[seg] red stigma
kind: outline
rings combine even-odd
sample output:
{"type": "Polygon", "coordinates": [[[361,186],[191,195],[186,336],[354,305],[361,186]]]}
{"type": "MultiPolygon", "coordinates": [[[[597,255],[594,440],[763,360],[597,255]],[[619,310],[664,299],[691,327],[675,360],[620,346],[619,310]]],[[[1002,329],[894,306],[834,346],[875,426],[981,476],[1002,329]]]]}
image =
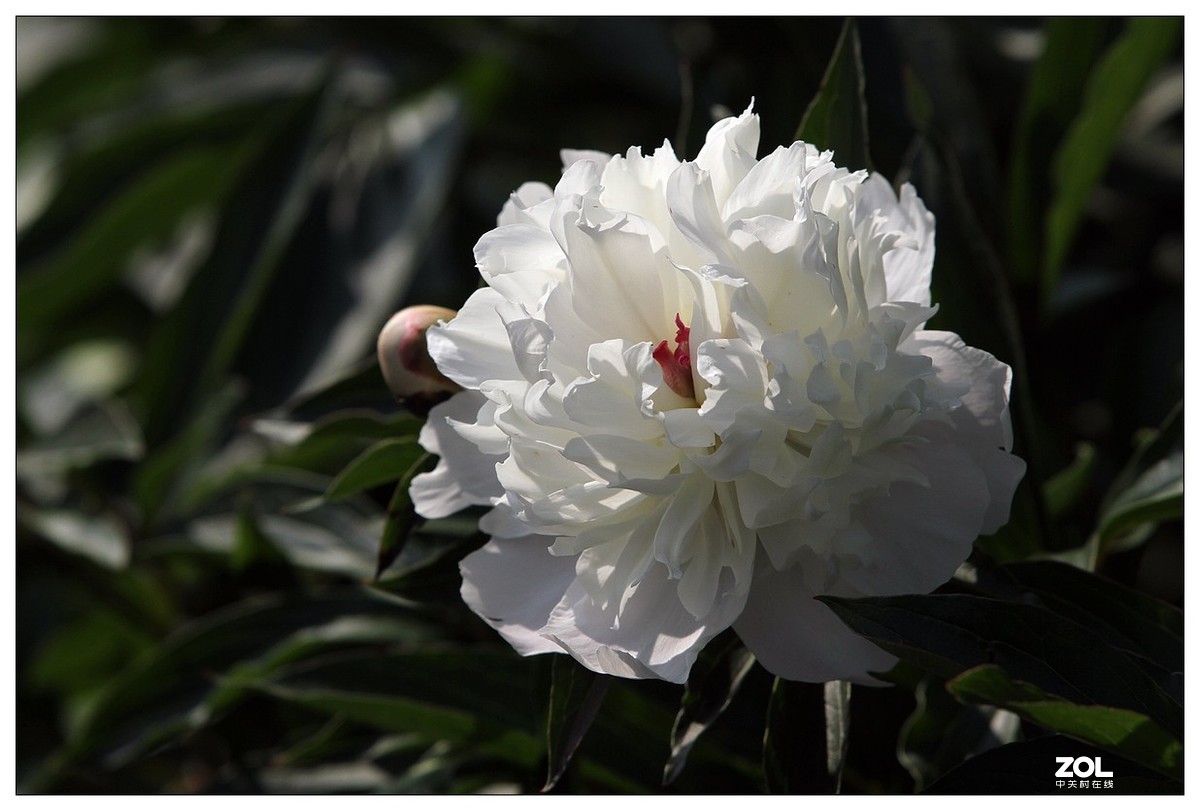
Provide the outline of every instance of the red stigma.
{"type": "Polygon", "coordinates": [[[660,341],[651,354],[662,370],[664,381],[671,390],[680,396],[689,399],[694,399],[695,393],[690,367],[690,328],[684,325],[678,313],[675,319],[677,330],[675,338],[676,348],[672,351],[667,340],[660,341]]]}

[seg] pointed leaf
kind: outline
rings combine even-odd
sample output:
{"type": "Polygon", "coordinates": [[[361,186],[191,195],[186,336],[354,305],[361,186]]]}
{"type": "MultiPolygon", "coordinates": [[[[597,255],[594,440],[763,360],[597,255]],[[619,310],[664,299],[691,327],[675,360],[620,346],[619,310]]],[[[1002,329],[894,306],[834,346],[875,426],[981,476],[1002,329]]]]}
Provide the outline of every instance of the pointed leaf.
{"type": "Polygon", "coordinates": [[[1057,473],[1043,485],[1043,495],[1049,515],[1053,518],[1059,518],[1065,515],[1078,501],[1085,491],[1095,471],[1096,465],[1096,447],[1089,442],[1079,442],[1075,449],[1075,459],[1065,468],[1057,473]]]}
{"type": "Polygon", "coordinates": [[[1035,281],[1042,248],[1042,203],[1048,194],[1053,149],[1079,108],[1089,74],[1104,45],[1104,38],[1113,21],[1103,18],[1073,17],[1048,19],[1043,29],[1044,47],[1032,69],[1020,118],[1015,128],[1009,174],[1008,233],[1010,268],[1016,280],[1027,284],[1035,281]]]}
{"type": "Polygon", "coordinates": [[[1097,632],[1113,646],[1144,657],[1170,671],[1182,672],[1184,663],[1183,616],[1179,610],[1150,596],[1111,580],[1067,565],[1050,561],[1037,561],[1006,565],[1003,569],[1023,589],[1035,594],[1052,610],[1097,632]]]}
{"type": "Polygon", "coordinates": [[[611,677],[587,670],[566,656],[555,656],[553,662],[552,679],[547,720],[547,748],[549,757],[547,779],[542,791],[549,791],[558,783],[599,711],[611,681],[611,677]]]}
{"type": "Polygon", "coordinates": [[[671,754],[664,769],[663,784],[668,785],[677,778],[686,764],[688,755],[700,736],[726,709],[755,663],[755,657],[735,638],[730,638],[725,645],[713,653],[708,652],[715,646],[711,642],[702,653],[691,671],[671,735],[671,754]]]}
{"type": "Polygon", "coordinates": [[[839,165],[860,168],[871,168],[868,145],[867,113],[864,95],[864,76],[862,65],[861,48],[857,28],[852,18],[848,18],[844,25],[817,93],[809,105],[796,132],[796,139],[810,143],[823,150],[832,149],[839,165]]]}
{"type": "Polygon", "coordinates": [[[409,490],[413,480],[418,475],[432,469],[436,458],[431,454],[423,452],[416,459],[397,484],[387,508],[387,519],[380,540],[374,579],[378,580],[383,573],[397,558],[403,551],[413,528],[417,525],[419,519],[416,514],[409,490]]]}
{"type": "Polygon", "coordinates": [[[137,424],[127,406],[119,399],[90,404],[58,434],[30,443],[16,453],[16,471],[19,477],[36,477],[60,474],[72,469],[85,468],[97,462],[114,459],[140,460],[144,452],[144,441],[137,424]]]}
{"type": "Polygon", "coordinates": [[[851,682],[843,680],[824,683],[826,743],[826,764],[827,772],[834,785],[834,792],[839,794],[847,747],[850,721],[851,682]]]}
{"type": "MultiPolygon", "coordinates": [[[[947,693],[939,677],[927,677],[920,682],[915,692],[917,705],[901,729],[897,750],[900,761],[912,776],[919,793],[935,780],[967,759],[1012,740],[1017,725],[996,717],[1002,711],[992,708],[962,704],[947,693]]],[[[1015,722],[1015,717],[1005,712],[1015,722]]]]}
{"type": "Polygon", "coordinates": [[[182,150],[153,166],[90,219],[85,228],[63,250],[59,256],[18,276],[17,313],[21,332],[52,329],[56,320],[72,313],[109,286],[118,282],[134,249],[166,238],[186,214],[215,205],[225,193],[245,157],[229,149],[205,147],[182,150]]]}
{"type": "Polygon", "coordinates": [[[373,445],[349,463],[346,467],[331,483],[326,491],[325,498],[331,500],[338,500],[382,484],[402,478],[425,453],[413,436],[391,439],[386,439],[373,445]]]}
{"type": "Polygon", "coordinates": [[[112,570],[120,570],[128,565],[130,554],[130,542],[126,533],[117,521],[107,516],[91,516],[75,510],[44,510],[18,505],[16,516],[19,523],[66,551],[86,557],[98,564],[112,570]]]}
{"type": "Polygon", "coordinates": [[[277,670],[267,679],[230,677],[225,686],[258,689],[278,699],[330,715],[337,715],[393,733],[417,733],[431,742],[447,741],[529,768],[536,764],[546,751],[531,730],[532,705],[527,691],[531,664],[507,652],[492,652],[432,645],[385,651],[357,650],[342,654],[308,659],[292,667],[277,670]]]}
{"type": "Polygon", "coordinates": [[[165,438],[179,421],[181,414],[197,410],[224,384],[260,308],[288,243],[298,227],[318,176],[316,153],[325,135],[332,104],[332,93],[324,83],[286,109],[270,111],[250,145],[250,155],[231,187],[228,204],[221,208],[215,240],[207,261],[194,273],[181,300],[166,318],[159,321],[151,338],[138,391],[146,415],[145,428],[152,444],[165,438]]]}
{"type": "Polygon", "coordinates": [[[839,788],[845,733],[848,723],[847,706],[849,691],[840,687],[787,681],[777,678],[771,692],[763,744],[763,763],[768,792],[778,794],[836,794],[839,788]]]}
{"type": "Polygon", "coordinates": [[[1176,779],[1182,779],[1182,743],[1142,713],[1107,706],[1078,704],[1047,693],[1027,683],[1011,679],[1004,670],[994,665],[982,665],[960,675],[949,682],[946,688],[960,700],[1002,707],[1039,726],[1106,749],[1176,779]]]}
{"type": "Polygon", "coordinates": [[[1090,630],[1041,607],[964,595],[937,595],[852,599],[821,597],[849,627],[890,652],[947,678],[982,664],[997,664],[1015,679],[1025,681],[1049,693],[1080,703],[1122,707],[1143,713],[1178,735],[1182,729],[1182,710],[1140,666],[1090,630]]]}
{"type": "Polygon", "coordinates": [[[1157,431],[1149,432],[1150,438],[1142,442],[1105,497],[1097,532],[1100,554],[1131,548],[1146,537],[1131,531],[1147,524],[1182,517],[1184,417],[1182,403],[1176,404],[1157,431]]]}
{"type": "Polygon", "coordinates": [[[1150,79],[1177,45],[1181,28],[1181,18],[1131,18],[1124,34],[1108,51],[1090,77],[1079,115],[1064,138],[1054,161],[1055,196],[1047,214],[1041,285],[1044,299],[1048,299],[1054,290],[1062,267],[1084,214],[1092,190],[1108,165],[1121,125],[1150,79]]]}

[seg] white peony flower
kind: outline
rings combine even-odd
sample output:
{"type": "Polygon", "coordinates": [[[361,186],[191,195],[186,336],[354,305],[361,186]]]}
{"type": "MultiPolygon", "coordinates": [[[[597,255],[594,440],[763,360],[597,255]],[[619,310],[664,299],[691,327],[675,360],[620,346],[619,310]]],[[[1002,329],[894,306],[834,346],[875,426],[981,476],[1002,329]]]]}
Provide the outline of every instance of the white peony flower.
{"type": "Polygon", "coordinates": [[[792,680],[870,679],[868,672],[887,670],[894,658],[849,631],[814,595],[864,596],[927,592],[949,579],[978,536],[1002,526],[1025,463],[1010,454],[1009,367],[950,333],[928,330],[934,220],[908,184],[896,195],[884,178],[835,166],[831,154],[799,142],[756,161],[759,119],[749,111],[715,124],[695,161],[680,162],[667,142],[648,157],[633,147],[623,156],[564,150],[564,173],[555,188],[529,182],[515,192],[474,252],[485,283],[452,320],[429,329],[427,346],[440,371],[465,389],[432,411],[420,442],[442,460],[412,485],[418,513],[435,519],[470,505],[491,505],[481,524],[492,540],[462,561],[463,597],[523,655],[565,651],[594,671],[683,682],[703,644],[730,625],[769,671],[792,680]]]}

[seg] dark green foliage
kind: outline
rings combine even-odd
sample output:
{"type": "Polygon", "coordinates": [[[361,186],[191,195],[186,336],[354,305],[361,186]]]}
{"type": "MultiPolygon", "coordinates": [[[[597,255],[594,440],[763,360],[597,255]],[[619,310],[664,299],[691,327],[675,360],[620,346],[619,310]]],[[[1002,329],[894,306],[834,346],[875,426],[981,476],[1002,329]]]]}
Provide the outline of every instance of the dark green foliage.
{"type": "Polygon", "coordinates": [[[59,793],[468,792],[685,793],[1050,793],[1056,756],[1102,756],[1120,794],[1182,792],[1183,226],[1181,21],[1175,18],[1016,20],[738,18],[722,19],[592,18],[19,19],[17,25],[16,424],[16,790],[59,793]],[[901,657],[882,688],[775,681],[730,630],[709,643],[684,686],[598,677],[564,656],[522,659],[461,602],[458,561],[482,544],[477,511],[426,522],[414,514],[407,485],[436,462],[416,441],[424,419],[394,402],[374,361],[374,338],[391,312],[412,303],[458,306],[477,285],[471,248],[520,182],[556,180],[559,148],[651,149],[670,136],[680,157],[695,157],[716,106],[737,113],[753,98],[762,120],[761,155],[798,137],[835,151],[837,164],[913,182],[938,221],[932,328],[951,330],[1012,365],[1015,451],[1031,464],[1005,529],[981,542],[959,578],[932,595],[828,601],[849,626],[901,657]]]}

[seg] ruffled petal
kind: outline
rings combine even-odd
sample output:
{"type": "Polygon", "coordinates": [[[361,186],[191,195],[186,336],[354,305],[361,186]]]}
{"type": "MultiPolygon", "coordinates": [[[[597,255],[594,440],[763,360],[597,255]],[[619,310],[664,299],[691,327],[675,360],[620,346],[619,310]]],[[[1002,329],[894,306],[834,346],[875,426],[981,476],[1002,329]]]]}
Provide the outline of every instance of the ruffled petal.
{"type": "MultiPolygon", "coordinates": [[[[593,671],[634,678],[658,678],[677,683],[685,682],[698,653],[708,641],[730,625],[741,610],[745,599],[744,589],[723,594],[710,613],[699,619],[691,615],[679,600],[676,581],[671,579],[665,566],[654,563],[632,589],[621,609],[619,623],[615,623],[612,615],[600,609],[580,582],[573,583],[553,612],[543,631],[555,638],[569,654],[593,671]]],[[[732,583],[734,577],[727,571],[722,581],[732,583]]]]}
{"type": "Polygon", "coordinates": [[[530,535],[499,540],[493,539],[459,563],[463,579],[461,594],[468,606],[498,632],[523,656],[561,651],[559,644],[542,633],[551,612],[575,579],[574,559],[551,555],[548,550],[550,539],[544,536],[530,535]]]}
{"type": "Polygon", "coordinates": [[[477,389],[488,380],[521,380],[523,376],[515,360],[507,329],[497,310],[506,301],[499,292],[489,287],[480,289],[473,293],[455,317],[443,325],[436,325],[427,331],[427,347],[442,374],[467,389],[477,389]]]}
{"type": "Polygon", "coordinates": [[[953,438],[946,427],[931,425],[925,430],[934,441],[955,441],[967,444],[974,462],[986,478],[990,499],[979,533],[992,534],[1007,522],[1013,494],[1026,470],[1025,461],[1010,453],[1013,437],[1009,409],[1009,393],[1012,375],[1009,367],[985,351],[967,345],[954,333],[935,331],[918,331],[910,343],[932,359],[939,379],[970,384],[969,390],[961,396],[963,407],[950,413],[953,426],[953,438]]]}
{"type": "Polygon", "coordinates": [[[708,132],[705,143],[696,158],[695,164],[710,175],[718,211],[755,165],[760,132],[759,116],[752,114],[752,104],[740,116],[727,118],[717,122],[708,132]]]}
{"type": "Polygon", "coordinates": [[[733,626],[740,638],[768,671],[785,679],[812,682],[846,679],[864,684],[880,684],[868,674],[885,672],[895,664],[895,658],[853,632],[806,589],[803,576],[796,568],[781,572],[777,570],[763,557],[756,565],[749,597],[741,614],[733,626]]]}
{"type": "Polygon", "coordinates": [[[559,245],[545,229],[530,224],[513,224],[500,227],[486,233],[475,246],[474,255],[478,268],[489,285],[510,302],[529,303],[538,301],[550,285],[564,280],[566,260],[559,245]]]}
{"type": "Polygon", "coordinates": [[[870,302],[873,307],[883,301],[914,302],[928,307],[931,300],[930,285],[935,251],[934,240],[935,218],[926,208],[910,184],[903,184],[899,199],[886,179],[874,173],[862,185],[861,210],[866,216],[877,213],[883,217],[886,230],[899,232],[904,235],[904,242],[887,253],[884,258],[886,285],[886,297],[870,302]]]}
{"type": "Polygon", "coordinates": [[[441,457],[435,469],[414,478],[410,491],[416,512],[426,518],[443,518],[472,505],[485,505],[504,494],[496,475],[496,466],[505,456],[480,453],[478,446],[457,432],[452,423],[475,423],[480,410],[488,401],[478,392],[462,391],[432,409],[419,435],[419,442],[426,450],[441,457]]]}

